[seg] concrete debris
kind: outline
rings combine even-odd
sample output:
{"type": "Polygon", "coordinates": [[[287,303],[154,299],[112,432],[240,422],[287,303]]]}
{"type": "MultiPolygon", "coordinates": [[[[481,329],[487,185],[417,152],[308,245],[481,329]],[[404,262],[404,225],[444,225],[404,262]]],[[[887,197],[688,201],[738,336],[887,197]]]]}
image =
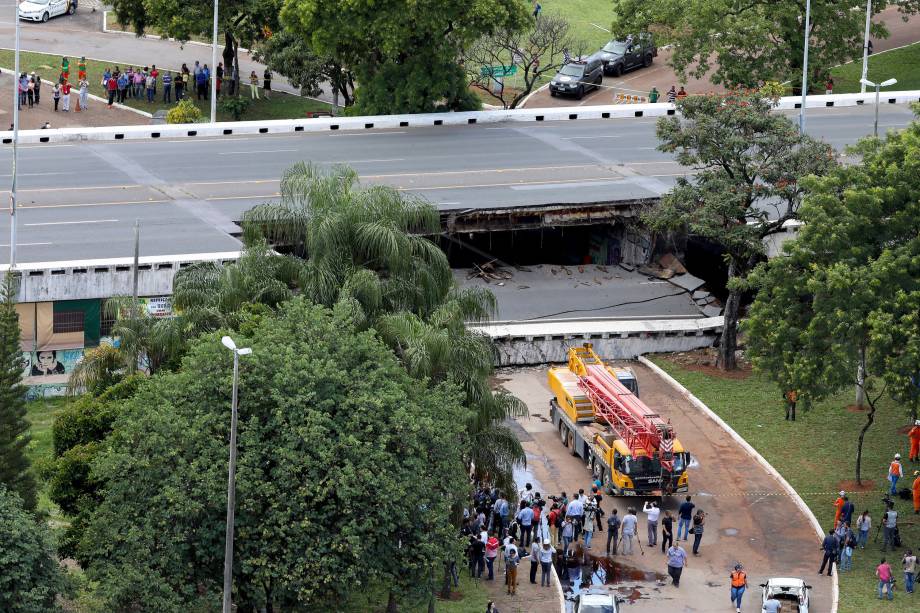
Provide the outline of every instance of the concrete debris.
{"type": "Polygon", "coordinates": [[[702,308],[703,314],[707,317],[716,317],[722,314],[722,308],[719,306],[706,306],[702,308]]]}
{"type": "Polygon", "coordinates": [[[677,276],[670,280],[671,283],[684,289],[689,292],[692,292],[702,287],[705,283],[703,280],[689,274],[686,274],[677,276]]]}
{"type": "Polygon", "coordinates": [[[678,275],[686,274],[687,270],[679,260],[671,253],[668,253],[661,256],[658,260],[658,262],[661,267],[672,271],[678,275]]]}
{"type": "MultiPolygon", "coordinates": [[[[513,278],[513,273],[504,269],[503,270],[496,260],[492,260],[482,265],[473,264],[473,268],[467,276],[468,279],[477,278],[482,278],[487,284],[492,280],[500,281],[503,280],[509,280],[513,278]]],[[[504,285],[502,282],[498,285],[504,285]]]]}
{"type": "Polygon", "coordinates": [[[639,273],[665,280],[669,279],[675,276],[675,274],[672,270],[660,267],[656,264],[650,264],[648,265],[643,265],[637,268],[639,273]]]}

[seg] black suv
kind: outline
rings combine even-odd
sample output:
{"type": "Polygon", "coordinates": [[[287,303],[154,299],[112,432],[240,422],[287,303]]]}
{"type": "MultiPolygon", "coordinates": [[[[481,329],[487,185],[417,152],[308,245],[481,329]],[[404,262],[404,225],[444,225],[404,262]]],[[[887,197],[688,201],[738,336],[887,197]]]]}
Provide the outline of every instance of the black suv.
{"type": "Polygon", "coordinates": [[[603,62],[599,59],[592,57],[585,60],[577,60],[564,64],[560,70],[552,79],[549,86],[551,97],[560,94],[567,94],[574,95],[577,99],[581,99],[587,90],[599,87],[603,79],[603,62]]]}
{"type": "Polygon", "coordinates": [[[652,35],[648,33],[642,33],[634,41],[632,36],[625,41],[612,40],[591,57],[603,62],[605,75],[621,76],[624,72],[640,67],[649,67],[657,55],[657,50],[652,35]]]}

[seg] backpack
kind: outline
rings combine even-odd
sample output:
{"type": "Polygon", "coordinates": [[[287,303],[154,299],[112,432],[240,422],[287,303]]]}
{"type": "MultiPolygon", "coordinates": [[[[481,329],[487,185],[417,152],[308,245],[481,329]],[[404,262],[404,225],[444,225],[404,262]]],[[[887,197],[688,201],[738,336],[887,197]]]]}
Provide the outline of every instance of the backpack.
{"type": "Polygon", "coordinates": [[[519,523],[515,520],[511,522],[508,530],[508,534],[518,540],[519,532],[519,523]]]}

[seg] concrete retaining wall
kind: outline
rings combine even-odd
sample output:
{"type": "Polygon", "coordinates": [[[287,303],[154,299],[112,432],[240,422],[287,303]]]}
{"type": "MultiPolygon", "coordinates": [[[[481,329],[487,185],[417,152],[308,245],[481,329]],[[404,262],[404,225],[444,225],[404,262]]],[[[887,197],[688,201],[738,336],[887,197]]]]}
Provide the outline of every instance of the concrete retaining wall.
{"type": "MultiPolygon", "coordinates": [[[[21,273],[17,302],[23,303],[81,299],[107,298],[117,295],[131,295],[133,290],[133,258],[112,258],[101,260],[85,260],[20,264],[15,269],[21,273]]],[[[139,257],[138,292],[140,296],[163,296],[172,294],[173,277],[178,270],[197,262],[207,261],[228,262],[239,258],[240,252],[223,252],[219,253],[139,257]]],[[[8,270],[8,265],[0,265],[0,271],[8,270]]]]}
{"type": "Polygon", "coordinates": [[[565,362],[569,348],[579,346],[586,342],[593,343],[598,353],[608,359],[632,359],[644,353],[685,351],[711,346],[721,333],[723,317],[645,320],[605,320],[497,323],[484,326],[472,326],[473,330],[484,333],[494,341],[498,366],[526,365],[565,362]]]}
{"type": "MultiPolygon", "coordinates": [[[[297,132],[318,132],[334,130],[352,131],[370,129],[443,126],[509,122],[565,121],[583,119],[657,117],[675,114],[675,105],[665,103],[591,106],[466,112],[354,117],[346,117],[216,123],[56,129],[19,131],[19,143],[66,142],[123,140],[142,140],[164,138],[210,137],[228,135],[273,134],[297,132]]],[[[807,97],[806,108],[820,108],[874,104],[874,93],[858,94],[818,95],[807,97]]],[[[879,100],[886,104],[903,104],[920,101],[920,91],[886,92],[879,100]]],[[[778,104],[778,109],[795,109],[801,107],[801,97],[783,97],[778,104]]],[[[2,144],[12,144],[12,132],[0,132],[2,144]]]]}

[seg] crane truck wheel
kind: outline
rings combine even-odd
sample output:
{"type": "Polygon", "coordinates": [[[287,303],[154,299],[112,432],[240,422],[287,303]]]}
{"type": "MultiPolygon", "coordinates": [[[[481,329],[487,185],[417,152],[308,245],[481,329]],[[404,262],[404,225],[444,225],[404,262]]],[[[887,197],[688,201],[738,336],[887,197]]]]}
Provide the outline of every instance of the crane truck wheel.
{"type": "Polygon", "coordinates": [[[569,446],[568,441],[569,441],[567,428],[564,423],[560,423],[559,428],[560,436],[563,446],[567,447],[569,446]]]}

